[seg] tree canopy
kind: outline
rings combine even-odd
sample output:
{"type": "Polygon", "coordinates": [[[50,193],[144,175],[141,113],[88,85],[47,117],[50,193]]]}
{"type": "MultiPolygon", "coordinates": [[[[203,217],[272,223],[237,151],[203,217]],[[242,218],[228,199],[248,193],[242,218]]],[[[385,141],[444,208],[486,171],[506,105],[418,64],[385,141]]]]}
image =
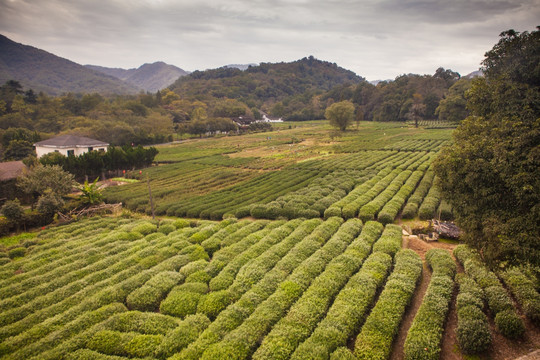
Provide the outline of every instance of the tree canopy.
{"type": "Polygon", "coordinates": [[[354,116],[355,108],[351,101],[345,100],[331,105],[326,109],[325,116],[329,121],[331,125],[336,127],[340,129],[341,131],[345,131],[348,125],[354,120],[354,116]]]}
{"type": "Polygon", "coordinates": [[[442,150],[435,164],[435,170],[440,177],[444,195],[453,206],[457,221],[464,231],[466,241],[481,252],[487,260],[494,262],[507,261],[516,263],[525,261],[536,265],[540,264],[540,67],[540,31],[518,33],[511,30],[501,33],[501,40],[487,53],[482,68],[487,77],[474,79],[468,100],[468,107],[471,114],[455,131],[452,145],[442,150]]]}

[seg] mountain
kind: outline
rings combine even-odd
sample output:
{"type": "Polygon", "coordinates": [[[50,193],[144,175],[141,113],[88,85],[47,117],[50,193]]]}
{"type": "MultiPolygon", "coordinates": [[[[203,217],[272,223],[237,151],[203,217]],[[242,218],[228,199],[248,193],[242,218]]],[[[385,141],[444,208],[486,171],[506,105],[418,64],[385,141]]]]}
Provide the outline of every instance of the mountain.
{"type": "Polygon", "coordinates": [[[71,61],[42,50],[15,42],[0,34],[0,85],[9,80],[19,81],[26,88],[31,88],[37,92],[42,91],[51,95],[57,95],[68,92],[79,93],[122,94],[131,94],[139,92],[137,88],[111,76],[93,70],[71,61]]]}
{"type": "Polygon", "coordinates": [[[145,64],[137,68],[128,69],[114,68],[110,68],[92,65],[84,65],[88,68],[117,78],[146,91],[155,92],[164,88],[170,85],[180,77],[187,75],[189,73],[182,69],[172,65],[167,64],[163,62],[156,62],[151,64],[145,64]]]}

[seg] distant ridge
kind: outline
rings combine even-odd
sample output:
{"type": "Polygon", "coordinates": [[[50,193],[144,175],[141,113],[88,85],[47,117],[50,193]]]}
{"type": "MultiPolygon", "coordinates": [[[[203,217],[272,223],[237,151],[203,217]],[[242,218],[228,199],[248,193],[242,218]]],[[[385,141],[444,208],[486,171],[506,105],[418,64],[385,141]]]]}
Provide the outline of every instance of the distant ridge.
{"type": "Polygon", "coordinates": [[[97,92],[103,94],[131,94],[136,93],[140,90],[116,78],[93,70],[71,61],[34,47],[17,43],[0,34],[0,85],[9,80],[19,81],[26,88],[31,88],[37,92],[42,91],[51,95],[58,95],[69,92],[78,93],[88,93],[97,92]]]}
{"type": "Polygon", "coordinates": [[[167,87],[173,83],[179,78],[189,74],[181,68],[161,62],[150,63],[144,64],[138,68],[127,69],[115,68],[110,68],[92,65],[85,65],[87,68],[115,77],[141,89],[145,91],[155,92],[167,87]]]}
{"type": "Polygon", "coordinates": [[[228,68],[235,68],[243,71],[247,70],[250,66],[256,66],[260,65],[255,63],[252,63],[248,64],[232,64],[226,65],[223,67],[228,68]]]}

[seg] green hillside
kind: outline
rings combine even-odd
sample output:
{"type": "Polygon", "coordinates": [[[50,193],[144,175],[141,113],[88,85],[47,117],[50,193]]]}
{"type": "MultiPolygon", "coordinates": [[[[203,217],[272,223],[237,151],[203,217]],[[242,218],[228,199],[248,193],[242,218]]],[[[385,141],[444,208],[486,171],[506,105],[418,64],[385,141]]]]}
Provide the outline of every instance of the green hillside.
{"type": "Polygon", "coordinates": [[[119,94],[133,94],[138,92],[137,88],[113,77],[95,71],[71,61],[33,47],[14,42],[6,37],[0,34],[0,83],[4,83],[9,80],[15,80],[37,92],[42,91],[51,95],[59,95],[67,92],[82,93],[119,94]]]}

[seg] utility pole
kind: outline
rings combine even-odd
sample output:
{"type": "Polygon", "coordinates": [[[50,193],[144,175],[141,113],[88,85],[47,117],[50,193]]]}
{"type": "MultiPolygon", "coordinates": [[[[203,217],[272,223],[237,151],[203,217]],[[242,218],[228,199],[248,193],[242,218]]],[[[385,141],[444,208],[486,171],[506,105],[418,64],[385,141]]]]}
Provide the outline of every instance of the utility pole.
{"type": "Polygon", "coordinates": [[[153,200],[153,199],[151,191],[150,182],[148,174],[147,175],[147,182],[149,194],[150,203],[151,207],[152,214],[152,218],[155,219],[154,205],[153,200]]]}

